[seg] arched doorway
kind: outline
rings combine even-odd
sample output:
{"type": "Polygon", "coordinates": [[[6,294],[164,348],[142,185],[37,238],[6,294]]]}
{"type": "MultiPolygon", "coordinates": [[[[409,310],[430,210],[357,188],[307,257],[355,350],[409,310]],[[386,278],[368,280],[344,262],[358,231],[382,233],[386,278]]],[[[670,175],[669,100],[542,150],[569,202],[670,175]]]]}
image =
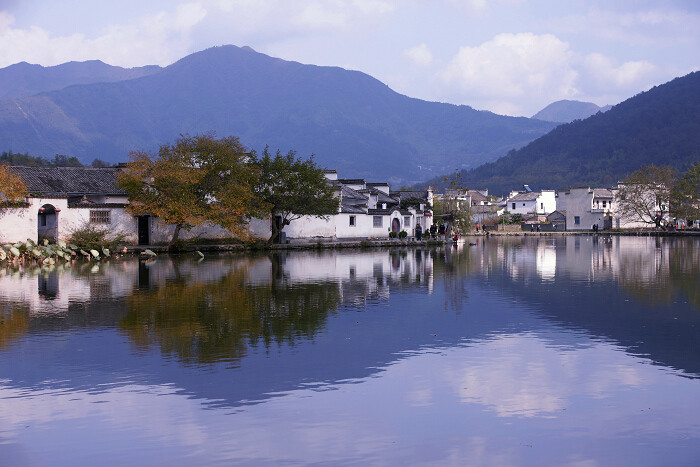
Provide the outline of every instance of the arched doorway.
{"type": "Polygon", "coordinates": [[[398,218],[394,218],[392,221],[392,232],[394,232],[398,233],[400,230],[400,222],[398,218]]]}
{"type": "Polygon", "coordinates": [[[50,204],[45,204],[39,209],[38,216],[38,233],[37,237],[39,242],[42,242],[47,239],[49,242],[56,243],[58,239],[58,213],[61,211],[50,204]]]}

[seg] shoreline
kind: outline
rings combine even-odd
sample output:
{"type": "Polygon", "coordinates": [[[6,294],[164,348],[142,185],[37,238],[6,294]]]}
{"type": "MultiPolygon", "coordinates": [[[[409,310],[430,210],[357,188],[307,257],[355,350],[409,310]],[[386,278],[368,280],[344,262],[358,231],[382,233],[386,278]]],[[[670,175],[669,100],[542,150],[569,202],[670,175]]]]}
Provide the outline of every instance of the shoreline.
{"type": "MultiPolygon", "coordinates": [[[[258,251],[305,250],[348,249],[412,247],[441,246],[452,243],[452,240],[435,239],[418,241],[414,239],[402,240],[384,239],[320,240],[305,240],[295,241],[285,244],[260,245],[252,244],[193,244],[180,247],[177,253],[183,253],[199,251],[204,252],[235,252],[258,251]]],[[[461,236],[459,240],[495,237],[542,237],[565,236],[634,236],[657,237],[700,237],[700,231],[608,231],[602,232],[580,231],[548,232],[491,232],[487,235],[474,232],[461,236]]],[[[156,253],[169,253],[167,245],[150,245],[146,246],[126,245],[128,253],[140,254],[146,250],[150,250],[156,253]]]]}

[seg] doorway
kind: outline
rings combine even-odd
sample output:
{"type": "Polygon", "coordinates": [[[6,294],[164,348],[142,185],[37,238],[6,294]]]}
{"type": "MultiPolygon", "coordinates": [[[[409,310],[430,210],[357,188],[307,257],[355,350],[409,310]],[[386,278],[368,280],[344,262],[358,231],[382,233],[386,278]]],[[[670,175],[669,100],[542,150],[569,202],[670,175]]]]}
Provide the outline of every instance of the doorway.
{"type": "Polygon", "coordinates": [[[60,210],[55,208],[52,204],[44,204],[39,210],[38,215],[37,238],[40,243],[46,240],[52,243],[56,243],[58,239],[58,213],[60,210]]]}
{"type": "Polygon", "coordinates": [[[150,224],[150,218],[149,214],[144,216],[138,216],[137,219],[138,245],[151,245],[150,224]]]}
{"type": "Polygon", "coordinates": [[[392,228],[391,226],[392,232],[398,233],[400,230],[400,222],[398,218],[394,218],[392,221],[392,228]]]}

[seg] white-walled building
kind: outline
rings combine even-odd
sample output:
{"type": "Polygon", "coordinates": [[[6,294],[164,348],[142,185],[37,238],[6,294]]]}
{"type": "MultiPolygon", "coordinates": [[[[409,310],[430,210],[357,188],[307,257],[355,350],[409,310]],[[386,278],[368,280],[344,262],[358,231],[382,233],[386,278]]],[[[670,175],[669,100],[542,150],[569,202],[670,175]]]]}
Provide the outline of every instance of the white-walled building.
{"type": "MultiPolygon", "coordinates": [[[[387,238],[391,232],[406,231],[408,236],[414,237],[416,226],[420,225],[424,233],[432,224],[432,215],[430,208],[433,202],[433,190],[391,191],[389,183],[368,183],[361,179],[338,179],[336,171],[327,171],[326,176],[336,189],[336,196],[340,199],[339,212],[324,219],[313,216],[306,216],[293,220],[283,230],[285,241],[306,239],[325,240],[377,238],[387,238]],[[407,203],[411,200],[417,204],[401,207],[401,202],[407,203]]],[[[271,224],[274,220],[252,220],[249,231],[253,237],[265,239],[271,237],[271,224]]]]}
{"type": "Polygon", "coordinates": [[[532,214],[547,215],[557,210],[556,196],[554,190],[543,190],[539,192],[529,191],[511,192],[506,201],[506,210],[511,214],[519,214],[524,216],[528,214],[532,214]]]}
{"type": "MultiPolygon", "coordinates": [[[[176,226],[159,222],[158,218],[152,215],[134,216],[125,210],[129,201],[125,191],[116,186],[116,175],[122,169],[113,167],[103,168],[81,167],[33,167],[13,166],[9,168],[26,183],[29,194],[24,203],[17,207],[3,208],[0,212],[0,242],[8,243],[30,239],[36,242],[46,239],[52,242],[67,240],[74,231],[87,225],[103,228],[114,234],[125,234],[127,243],[146,245],[169,242],[176,226]]],[[[185,240],[195,238],[225,238],[231,235],[227,230],[215,225],[206,224],[181,233],[180,238],[185,240]]]]}
{"type": "MultiPolygon", "coordinates": [[[[153,215],[134,216],[125,210],[129,202],[126,192],[116,186],[116,176],[121,168],[57,167],[27,167],[15,166],[10,168],[26,183],[30,195],[17,207],[5,207],[0,210],[0,242],[11,243],[28,239],[37,242],[46,239],[52,242],[67,240],[74,231],[88,225],[103,228],[115,234],[124,234],[128,243],[146,245],[165,243],[171,240],[175,225],[162,223],[153,215]]],[[[338,179],[336,171],[325,171],[326,178],[335,188],[335,195],[340,198],[339,211],[325,219],[309,216],[294,220],[283,231],[288,239],[328,239],[388,237],[390,232],[406,231],[409,236],[414,236],[416,226],[420,224],[425,232],[432,224],[432,190],[391,192],[389,183],[366,183],[361,179],[338,179]],[[409,205],[401,206],[401,202],[410,200],[409,205]]],[[[181,232],[180,238],[184,240],[199,238],[229,238],[233,235],[223,228],[209,223],[181,232]]],[[[248,227],[251,236],[266,239],[270,237],[272,219],[253,219],[248,227]]]]}
{"type": "Polygon", "coordinates": [[[597,224],[600,230],[613,228],[614,203],[614,194],[612,190],[603,188],[575,187],[566,191],[560,192],[558,200],[559,208],[559,212],[566,212],[566,230],[590,230],[597,224]]]}

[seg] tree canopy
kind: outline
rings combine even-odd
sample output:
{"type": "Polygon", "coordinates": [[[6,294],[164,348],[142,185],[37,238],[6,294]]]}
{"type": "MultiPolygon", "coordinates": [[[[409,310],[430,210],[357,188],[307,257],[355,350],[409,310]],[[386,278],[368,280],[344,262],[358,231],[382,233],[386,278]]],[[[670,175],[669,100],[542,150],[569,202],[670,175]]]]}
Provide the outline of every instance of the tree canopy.
{"type": "Polygon", "coordinates": [[[674,169],[668,166],[658,167],[652,164],[635,171],[622,181],[619,185],[616,202],[618,213],[628,220],[642,222],[660,227],[664,216],[670,212],[671,193],[676,183],[676,173],[674,169]]]}
{"type": "Polygon", "coordinates": [[[289,151],[286,155],[282,155],[279,149],[273,157],[266,146],[261,157],[255,160],[255,164],[260,170],[259,181],[254,190],[260,206],[265,206],[272,222],[270,242],[278,240],[281,230],[292,221],[303,216],[312,216],[323,218],[338,212],[339,199],[335,197],[333,188],[324,174],[324,170],[315,163],[312,156],[307,159],[296,157],[295,151],[289,151]]]}
{"type": "Polygon", "coordinates": [[[453,177],[445,176],[443,182],[448,187],[442,197],[434,201],[434,216],[444,219],[453,226],[458,233],[463,234],[472,229],[472,216],[470,203],[459,199],[461,195],[468,191],[463,185],[462,180],[462,176],[460,172],[456,172],[453,177]]]}
{"type": "Polygon", "coordinates": [[[176,241],[181,229],[189,229],[207,222],[225,227],[235,236],[246,237],[245,227],[248,218],[254,214],[253,189],[258,180],[259,168],[250,163],[250,154],[236,137],[215,138],[214,134],[203,134],[195,136],[182,135],[172,144],[162,144],[157,154],[137,151],[131,153],[130,161],[118,177],[118,185],[128,193],[131,201],[127,208],[134,215],[154,214],[165,224],[176,224],[171,243],[176,241]]]}
{"type": "Polygon", "coordinates": [[[6,206],[21,202],[27,195],[27,187],[20,177],[10,170],[8,165],[4,164],[0,164],[0,205],[6,206]]]}
{"type": "Polygon", "coordinates": [[[41,156],[32,156],[27,153],[16,153],[10,150],[11,151],[5,151],[0,154],[0,163],[3,163],[15,166],[49,167],[80,167],[84,165],[74,156],[69,156],[57,154],[51,160],[41,156]]]}
{"type": "Polygon", "coordinates": [[[676,217],[691,220],[696,220],[700,219],[700,160],[690,167],[679,180],[672,192],[672,205],[673,213],[676,217]]]}

